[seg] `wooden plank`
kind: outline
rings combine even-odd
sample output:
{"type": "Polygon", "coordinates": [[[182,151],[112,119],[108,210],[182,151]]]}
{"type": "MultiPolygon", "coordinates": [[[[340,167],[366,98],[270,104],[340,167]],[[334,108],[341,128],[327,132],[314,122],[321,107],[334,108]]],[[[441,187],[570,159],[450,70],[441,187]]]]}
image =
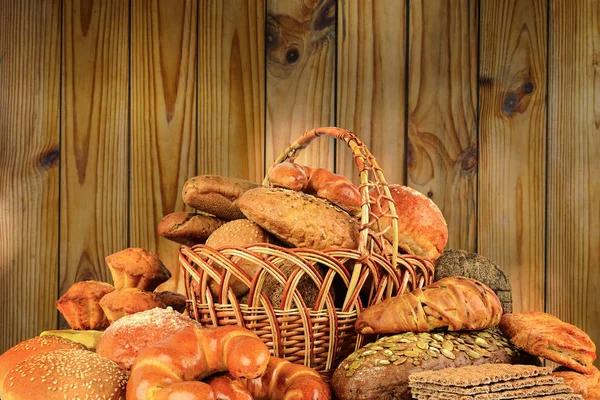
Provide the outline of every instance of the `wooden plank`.
{"type": "Polygon", "coordinates": [[[134,0],[132,4],[131,37],[131,98],[130,113],[131,119],[130,246],[145,248],[156,253],[172,273],[172,278],[159,288],[163,290],[177,290],[180,279],[177,250],[180,246],[156,235],[157,225],[163,216],[171,212],[185,210],[181,194],[184,182],[196,173],[196,59],[197,45],[196,40],[197,4],[196,0],[173,2],[166,0],[134,0]]]}
{"type": "Polygon", "coordinates": [[[60,75],[60,1],[0,2],[0,94],[0,199],[0,301],[3,306],[0,310],[0,354],[17,343],[34,336],[44,330],[56,328],[57,312],[55,306],[58,277],[59,139],[60,75]]]}
{"type": "Polygon", "coordinates": [[[478,252],[491,259],[508,271],[512,283],[514,312],[544,310],[544,268],[546,124],[546,82],[547,4],[546,0],[522,1],[482,1],[481,18],[480,96],[480,136],[478,218],[478,252]]]}
{"type": "Polygon", "coordinates": [[[410,2],[410,22],[408,104],[407,184],[430,197],[439,207],[448,222],[449,238],[446,247],[476,251],[477,189],[477,65],[478,5],[476,1],[463,0],[450,2],[418,0],[410,2]]]}
{"type": "MultiPolygon", "coordinates": [[[[336,38],[335,30],[336,12],[336,0],[317,0],[310,2],[299,0],[269,0],[267,4],[266,85],[266,104],[267,108],[266,127],[266,161],[269,166],[282,152],[286,147],[300,137],[304,132],[320,126],[329,126],[335,123],[334,95],[336,38]]],[[[322,137],[301,153],[297,160],[300,164],[324,167],[334,170],[334,141],[330,138],[322,137]]]]}
{"type": "MultiPolygon", "coordinates": [[[[548,110],[549,114],[548,139],[548,222],[546,282],[546,311],[585,330],[596,344],[600,344],[600,325],[597,320],[600,313],[600,302],[597,289],[600,284],[600,184],[596,174],[600,167],[600,88],[598,84],[600,73],[598,68],[600,49],[600,5],[598,1],[586,0],[575,2],[561,0],[550,2],[550,28],[549,89],[548,110]]],[[[600,367],[600,356],[594,364],[600,367]]]]}
{"type": "Polygon", "coordinates": [[[229,0],[221,1],[199,0],[198,51],[198,174],[216,174],[260,182],[264,174],[264,46],[265,38],[264,26],[265,6],[263,0],[229,0]]]}
{"type": "MultiPolygon", "coordinates": [[[[353,131],[367,146],[383,169],[387,182],[405,184],[405,81],[406,67],[405,63],[406,41],[406,0],[380,0],[338,1],[338,20],[340,36],[338,40],[337,101],[337,125],[353,131]]],[[[337,143],[336,171],[359,184],[359,171],[354,162],[353,156],[345,143],[337,143]]]]}
{"type": "Polygon", "coordinates": [[[61,249],[60,294],[64,293],[74,282],[91,279],[113,282],[104,260],[105,256],[127,247],[128,211],[128,107],[128,3],[119,0],[96,2],[89,0],[64,0],[63,16],[63,91],[61,141],[62,164],[61,179],[60,235],[61,249]]]}

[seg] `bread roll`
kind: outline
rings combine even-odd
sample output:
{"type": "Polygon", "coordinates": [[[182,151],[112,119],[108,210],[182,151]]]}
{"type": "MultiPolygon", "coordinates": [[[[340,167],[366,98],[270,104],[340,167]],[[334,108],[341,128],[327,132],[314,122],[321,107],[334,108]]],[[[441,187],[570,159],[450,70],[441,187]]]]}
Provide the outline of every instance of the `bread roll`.
{"type": "Polygon", "coordinates": [[[11,370],[20,362],[30,357],[59,349],[87,349],[82,344],[57,336],[36,336],[36,337],[23,341],[19,343],[0,355],[0,398],[3,398],[4,385],[4,381],[7,374],[11,370]]]}
{"type": "Polygon", "coordinates": [[[481,331],[463,331],[440,333],[423,333],[417,334],[410,332],[381,338],[375,342],[367,345],[352,354],[337,367],[332,378],[332,386],[337,400],[410,400],[409,375],[416,372],[490,363],[527,364],[541,365],[539,360],[519,351],[493,328],[481,331]]]}
{"type": "Polygon", "coordinates": [[[88,350],[78,349],[61,349],[35,355],[21,362],[6,375],[5,382],[5,390],[2,396],[2,400],[52,400],[75,399],[92,399],[125,400],[125,393],[127,381],[126,375],[115,363],[88,350]]]}
{"type": "Polygon", "coordinates": [[[164,216],[157,227],[157,232],[160,236],[177,243],[190,247],[196,244],[201,244],[205,243],[208,237],[218,228],[223,225],[226,221],[211,216],[194,213],[184,212],[174,212],[164,216]]]}
{"type": "Polygon", "coordinates": [[[186,326],[201,326],[195,321],[169,308],[165,309],[157,308],[129,315],[119,319],[108,328],[101,337],[96,352],[100,355],[114,361],[122,368],[126,370],[130,369],[139,351],[160,340],[186,326]]]}
{"type": "MultiPolygon", "coordinates": [[[[443,215],[435,203],[425,195],[416,190],[406,186],[391,184],[389,188],[395,205],[398,218],[398,247],[407,253],[430,259],[437,259],[443,251],[448,239],[448,228],[443,215]]],[[[383,236],[393,243],[393,234],[391,229],[392,217],[383,217],[380,221],[380,230],[388,229],[383,236]]],[[[381,199],[381,207],[375,202],[372,207],[372,211],[377,215],[384,215],[389,212],[388,202],[381,199]]],[[[375,188],[370,191],[371,198],[380,199],[384,194],[382,188],[375,188]]]]}
{"type": "Polygon", "coordinates": [[[161,284],[165,282],[171,277],[171,273],[164,265],[157,255],[145,249],[139,248],[128,248],[108,256],[105,259],[113,278],[115,289],[130,288],[136,288],[146,291],[153,291],[161,284]]]}
{"type": "Polygon", "coordinates": [[[83,330],[102,330],[109,326],[109,322],[100,305],[100,301],[106,294],[110,293],[116,289],[110,284],[98,281],[91,280],[77,282],[71,286],[67,292],[60,297],[56,303],[56,307],[64,317],[67,322],[72,329],[83,330]]]}
{"type": "Polygon", "coordinates": [[[166,305],[162,302],[160,297],[157,293],[140,290],[136,288],[123,288],[112,292],[102,298],[100,302],[100,305],[111,324],[117,320],[125,316],[156,308],[166,308],[166,305]]]}
{"type": "Polygon", "coordinates": [[[261,187],[249,190],[235,202],[247,218],[290,245],[300,248],[304,247],[316,250],[321,250],[334,247],[357,249],[359,240],[359,225],[350,215],[325,200],[300,192],[285,189],[261,187]]]}
{"type": "Polygon", "coordinates": [[[187,301],[186,296],[180,293],[175,292],[171,291],[161,291],[156,293],[162,302],[168,307],[172,307],[176,311],[182,313],[186,310],[187,301]]]}
{"type": "Polygon", "coordinates": [[[248,190],[259,186],[258,184],[248,181],[239,179],[229,178],[217,175],[200,175],[190,179],[184,184],[182,192],[182,197],[185,204],[195,209],[215,216],[222,219],[231,220],[244,218],[244,216],[233,202],[248,190]]]}
{"type": "Polygon", "coordinates": [[[515,346],[533,355],[550,360],[585,374],[593,374],[596,370],[593,363],[596,358],[596,346],[585,332],[573,325],[567,323],[552,315],[541,312],[522,312],[518,313],[507,314],[502,317],[499,327],[503,334],[508,337],[515,346]]]}

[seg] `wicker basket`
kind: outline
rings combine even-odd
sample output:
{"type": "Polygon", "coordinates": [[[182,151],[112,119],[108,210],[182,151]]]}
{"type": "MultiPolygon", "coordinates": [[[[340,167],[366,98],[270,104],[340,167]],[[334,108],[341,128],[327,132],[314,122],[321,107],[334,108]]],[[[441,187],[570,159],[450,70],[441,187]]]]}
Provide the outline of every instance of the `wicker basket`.
{"type": "MultiPolygon", "coordinates": [[[[180,248],[179,261],[183,271],[190,316],[206,326],[241,325],[254,332],[267,344],[273,355],[312,367],[328,380],[340,361],[362,344],[364,337],[355,333],[354,326],[357,316],[364,307],[377,303],[386,298],[413,290],[433,281],[433,261],[414,256],[397,254],[397,215],[384,175],[366,146],[351,132],[337,128],[317,128],[306,133],[286,150],[273,164],[267,173],[278,163],[294,160],[298,152],[319,136],[328,135],[347,143],[360,170],[362,205],[359,248],[355,250],[333,248],[322,251],[295,248],[290,249],[268,244],[257,244],[249,246],[214,249],[204,245],[180,248]],[[371,207],[376,202],[387,202],[390,210],[386,216],[392,216],[393,252],[388,254],[381,243],[382,235],[377,221],[383,216],[372,214],[371,207]],[[297,287],[304,276],[310,277],[318,292],[314,304],[307,305],[297,287]],[[282,299],[280,304],[272,304],[262,287],[269,275],[281,285],[282,299]],[[233,276],[249,287],[248,300],[241,304],[228,284],[233,276]],[[252,278],[236,264],[241,258],[258,266],[259,272],[252,278]],[[210,280],[215,280],[222,290],[214,297],[209,288],[210,280]],[[346,297],[334,299],[331,294],[334,283],[337,294],[341,285],[346,297]],[[280,268],[284,264],[288,267],[293,264],[293,271],[287,278],[280,268]],[[368,195],[373,188],[379,188],[381,195],[374,198],[368,195]]],[[[262,184],[269,185],[268,177],[262,184]]]]}

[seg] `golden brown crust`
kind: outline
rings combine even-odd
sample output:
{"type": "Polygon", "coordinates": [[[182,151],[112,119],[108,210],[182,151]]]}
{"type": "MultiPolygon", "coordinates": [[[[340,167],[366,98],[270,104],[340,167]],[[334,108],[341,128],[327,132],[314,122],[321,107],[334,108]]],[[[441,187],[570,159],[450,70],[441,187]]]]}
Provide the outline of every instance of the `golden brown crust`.
{"type": "Polygon", "coordinates": [[[61,349],[33,356],[19,363],[6,377],[7,382],[3,396],[7,400],[37,400],[82,399],[87,398],[92,399],[125,400],[125,393],[127,378],[125,374],[115,363],[88,350],[78,349],[61,349]]]}
{"type": "Polygon", "coordinates": [[[214,217],[195,213],[185,212],[174,212],[164,216],[159,223],[157,229],[157,233],[161,236],[167,239],[183,245],[190,246],[197,244],[203,244],[212,233],[227,221],[214,217]]]}
{"type": "Polygon", "coordinates": [[[30,357],[59,349],[79,349],[86,350],[86,347],[81,344],[75,342],[58,336],[36,336],[36,337],[23,341],[19,343],[0,355],[0,398],[3,394],[4,387],[4,380],[9,371],[13,369],[18,363],[30,357]]]}
{"type": "Polygon", "coordinates": [[[171,273],[164,265],[157,255],[143,248],[128,248],[108,256],[105,259],[113,278],[115,289],[130,288],[136,288],[147,291],[153,291],[161,284],[165,282],[171,277],[171,273]]]}
{"type": "Polygon", "coordinates": [[[259,186],[258,184],[249,181],[216,175],[201,175],[189,179],[184,185],[182,191],[183,202],[187,205],[195,209],[215,216],[222,219],[231,220],[244,218],[244,216],[233,202],[248,190],[259,186]]]}
{"type": "Polygon", "coordinates": [[[100,301],[105,295],[110,293],[116,289],[113,286],[104,282],[91,280],[77,282],[71,286],[67,292],[60,297],[56,303],[56,306],[72,329],[83,330],[102,330],[109,326],[109,322],[100,305],[100,301]]]}
{"type": "MultiPolygon", "coordinates": [[[[446,221],[441,211],[433,201],[423,194],[416,190],[406,186],[391,184],[389,188],[396,207],[396,212],[398,216],[398,247],[407,253],[431,259],[437,259],[443,251],[448,239],[448,230],[446,221]]],[[[389,228],[384,236],[391,242],[393,242],[391,227],[392,219],[384,216],[381,220],[381,231],[389,228]]],[[[390,211],[386,200],[381,200],[381,209],[376,202],[373,206],[373,212],[377,215],[382,215],[390,211]]],[[[370,196],[377,199],[384,195],[380,188],[375,188],[370,191],[370,196]]]]}
{"type": "Polygon", "coordinates": [[[502,309],[500,301],[493,291],[481,282],[463,277],[448,277],[435,282],[423,288],[417,289],[412,292],[390,298],[366,309],[359,316],[355,324],[356,331],[363,334],[384,333],[415,332],[427,332],[439,328],[446,328],[450,331],[465,330],[478,330],[497,326],[502,316],[502,309]]]}
{"type": "Polygon", "coordinates": [[[533,355],[550,360],[585,374],[592,374],[596,370],[593,364],[596,357],[596,346],[585,332],[573,325],[567,323],[552,315],[541,312],[523,312],[504,315],[499,325],[500,330],[509,338],[514,345],[533,355]]]}
{"type": "Polygon", "coordinates": [[[166,306],[157,293],[140,290],[136,288],[124,288],[112,292],[103,297],[99,303],[111,324],[122,317],[140,312],[157,308],[166,308],[166,306]]]}
{"type": "Polygon", "coordinates": [[[591,374],[587,375],[572,370],[564,369],[555,370],[552,374],[554,376],[563,378],[564,383],[573,389],[573,393],[582,395],[584,399],[588,400],[593,399],[600,399],[600,371],[595,367],[591,374]]]}
{"type": "Polygon", "coordinates": [[[304,247],[319,250],[334,247],[354,249],[358,248],[359,234],[358,224],[349,214],[324,200],[304,193],[285,189],[260,187],[248,191],[235,202],[250,221],[254,222],[283,241],[297,247],[304,247]]]}

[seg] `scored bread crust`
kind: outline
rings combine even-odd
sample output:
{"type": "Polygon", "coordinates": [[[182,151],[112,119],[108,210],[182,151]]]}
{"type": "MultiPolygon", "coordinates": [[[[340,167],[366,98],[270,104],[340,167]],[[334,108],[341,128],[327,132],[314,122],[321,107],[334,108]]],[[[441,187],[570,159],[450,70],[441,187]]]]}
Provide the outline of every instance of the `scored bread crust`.
{"type": "Polygon", "coordinates": [[[552,315],[542,312],[523,312],[519,313],[507,314],[502,317],[499,326],[500,330],[507,336],[514,345],[533,355],[550,360],[585,374],[593,374],[596,369],[593,364],[596,357],[596,346],[585,332],[573,325],[567,323],[552,315]]]}

